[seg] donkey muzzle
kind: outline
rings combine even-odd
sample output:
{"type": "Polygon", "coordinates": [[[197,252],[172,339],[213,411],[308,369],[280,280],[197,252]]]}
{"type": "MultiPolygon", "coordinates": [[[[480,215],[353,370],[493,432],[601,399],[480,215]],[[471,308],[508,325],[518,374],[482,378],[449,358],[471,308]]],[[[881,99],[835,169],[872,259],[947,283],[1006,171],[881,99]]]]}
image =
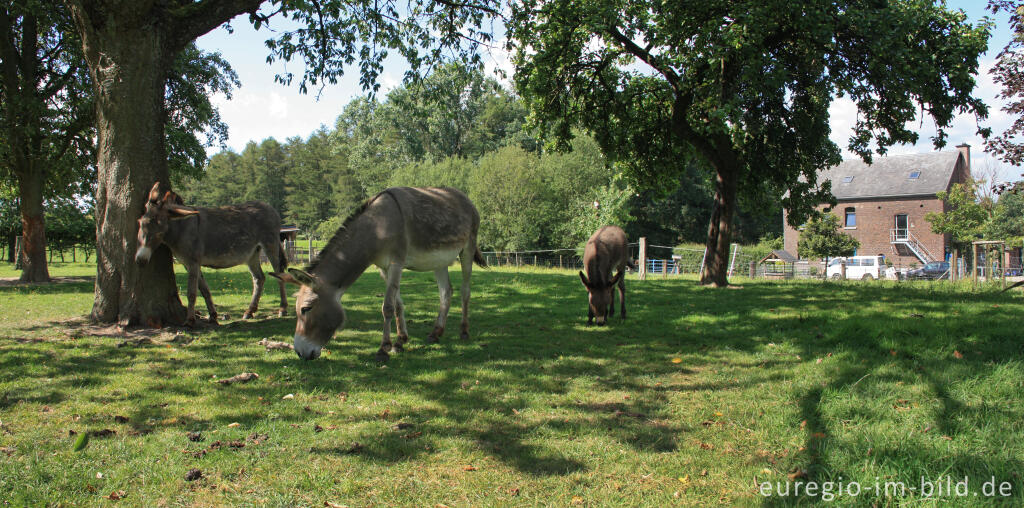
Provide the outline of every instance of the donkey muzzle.
{"type": "Polygon", "coordinates": [[[135,262],[141,266],[147,264],[152,254],[152,250],[148,247],[143,246],[138,249],[135,256],[135,262]]]}
{"type": "Polygon", "coordinates": [[[293,342],[294,350],[299,357],[304,360],[312,360],[316,359],[320,356],[322,347],[310,341],[301,335],[295,335],[293,342]]]}

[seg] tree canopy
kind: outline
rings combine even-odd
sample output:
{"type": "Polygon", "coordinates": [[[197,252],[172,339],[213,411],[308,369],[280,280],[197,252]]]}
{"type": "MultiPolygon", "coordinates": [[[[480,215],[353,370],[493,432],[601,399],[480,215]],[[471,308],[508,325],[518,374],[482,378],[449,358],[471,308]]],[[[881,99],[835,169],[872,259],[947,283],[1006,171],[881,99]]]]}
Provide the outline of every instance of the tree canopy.
{"type": "Polygon", "coordinates": [[[849,235],[839,231],[840,224],[839,219],[835,214],[827,212],[815,212],[804,226],[800,234],[798,244],[798,255],[803,258],[811,258],[826,259],[843,256],[852,256],[860,246],[859,241],[849,235]]]}
{"type": "Polygon", "coordinates": [[[781,200],[795,225],[803,222],[815,205],[830,200],[829,188],[817,186],[816,171],[840,162],[840,148],[829,139],[829,106],[837,96],[849,98],[856,104],[859,118],[847,147],[865,159],[895,143],[916,143],[918,136],[911,123],[919,111],[931,117],[938,128],[933,144],[943,146],[952,117],[961,111],[985,117],[987,107],[972,94],[979,56],[986,48],[987,26],[971,26],[964,15],[935,2],[851,0],[828,2],[705,0],[667,4],[645,0],[594,2],[526,0],[513,6],[508,30],[516,64],[515,80],[545,133],[564,145],[577,125],[592,131],[608,158],[621,164],[640,183],[676,178],[692,159],[713,174],[715,205],[710,218],[706,246],[708,263],[701,282],[724,286],[735,205],[742,200],[756,206],[781,200]]]}

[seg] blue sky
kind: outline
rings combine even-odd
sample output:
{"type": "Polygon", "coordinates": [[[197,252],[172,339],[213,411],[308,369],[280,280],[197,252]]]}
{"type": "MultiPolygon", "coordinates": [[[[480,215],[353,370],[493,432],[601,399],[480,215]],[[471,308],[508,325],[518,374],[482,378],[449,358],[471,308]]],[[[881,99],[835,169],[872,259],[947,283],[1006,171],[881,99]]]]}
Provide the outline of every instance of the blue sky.
{"type": "MultiPolygon", "coordinates": [[[[220,52],[235,69],[242,84],[230,101],[221,96],[215,99],[224,120],[229,127],[228,147],[238,151],[249,141],[259,142],[271,136],[281,141],[293,136],[306,137],[322,125],[332,126],[345,105],[352,99],[364,93],[358,83],[358,69],[352,68],[338,84],[311,90],[309,95],[300,94],[297,86],[285,86],[274,82],[274,75],[287,71],[302,74],[301,63],[294,62],[288,65],[279,62],[272,65],[266,63],[267,50],[263,42],[272,34],[265,29],[258,32],[253,29],[243,15],[233,22],[234,34],[221,27],[197,40],[203,50],[220,52]]],[[[983,124],[1001,133],[1013,120],[999,109],[1002,103],[995,98],[999,90],[987,73],[998,53],[1010,38],[1005,16],[999,16],[988,50],[983,56],[976,94],[990,106],[990,116],[983,124]]],[[[987,168],[995,171],[1001,181],[1020,180],[1021,169],[1007,166],[996,161],[982,152],[982,139],[974,134],[978,126],[972,116],[957,117],[949,132],[949,148],[964,141],[972,146],[972,162],[976,175],[987,168]]],[[[855,108],[849,101],[839,100],[832,106],[832,137],[840,147],[845,147],[855,118],[855,108]]],[[[918,123],[922,141],[913,146],[897,146],[890,149],[893,154],[920,153],[932,150],[929,138],[933,131],[929,119],[918,123]]],[[[400,84],[405,65],[397,58],[392,58],[386,65],[380,80],[383,93],[400,84]]],[[[963,9],[974,22],[989,14],[984,10],[985,0],[958,0],[948,2],[949,7],[963,9]]],[[[511,69],[502,51],[495,51],[486,57],[490,69],[496,68],[511,69]]],[[[274,19],[271,23],[271,29],[283,21],[274,19]]],[[[214,147],[210,153],[218,151],[220,147],[214,147]]]]}

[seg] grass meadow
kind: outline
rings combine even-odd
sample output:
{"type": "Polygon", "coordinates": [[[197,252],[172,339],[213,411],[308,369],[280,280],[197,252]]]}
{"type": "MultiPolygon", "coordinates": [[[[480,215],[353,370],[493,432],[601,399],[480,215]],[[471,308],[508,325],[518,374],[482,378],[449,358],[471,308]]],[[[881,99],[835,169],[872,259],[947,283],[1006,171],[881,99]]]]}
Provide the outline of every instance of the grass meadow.
{"type": "MultiPolygon", "coordinates": [[[[458,340],[459,305],[453,305],[448,333],[439,345],[424,345],[438,307],[433,275],[405,272],[402,289],[412,341],[383,366],[372,359],[380,341],[382,280],[369,271],[342,298],[349,319],[319,360],[303,363],[291,351],[266,351],[259,340],[291,341],[295,317],[270,318],[277,301],[275,284],[268,283],[258,320],[239,321],[252,284],[242,267],[205,274],[220,310],[231,317],[215,328],[155,335],[151,342],[70,334],[64,321],[88,313],[94,290],[90,281],[34,286],[0,286],[0,504],[74,506],[783,506],[830,504],[841,506],[1021,505],[1024,498],[1024,299],[1020,294],[946,283],[859,283],[735,281],[739,289],[699,288],[690,277],[627,281],[629,319],[603,327],[585,327],[585,293],[574,271],[475,269],[470,341],[458,340]],[[224,385],[214,382],[246,371],[260,376],[247,384],[224,385]],[[82,432],[91,436],[84,450],[73,450],[82,432]]],[[[93,275],[93,267],[54,264],[51,275],[93,275]]],[[[9,265],[0,265],[0,278],[17,276],[9,265]]]]}

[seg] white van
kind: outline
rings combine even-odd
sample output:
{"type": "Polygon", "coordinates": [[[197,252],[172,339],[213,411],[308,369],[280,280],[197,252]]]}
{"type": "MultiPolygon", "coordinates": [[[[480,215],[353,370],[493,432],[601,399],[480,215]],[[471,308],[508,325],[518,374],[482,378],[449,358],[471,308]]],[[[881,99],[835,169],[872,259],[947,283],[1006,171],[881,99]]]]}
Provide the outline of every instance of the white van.
{"type": "Polygon", "coordinates": [[[845,261],[846,267],[846,279],[854,279],[871,280],[884,278],[886,273],[886,267],[883,256],[878,255],[874,256],[855,256],[843,258],[835,258],[830,260],[826,272],[827,277],[831,279],[837,280],[842,278],[841,264],[845,261]]]}

